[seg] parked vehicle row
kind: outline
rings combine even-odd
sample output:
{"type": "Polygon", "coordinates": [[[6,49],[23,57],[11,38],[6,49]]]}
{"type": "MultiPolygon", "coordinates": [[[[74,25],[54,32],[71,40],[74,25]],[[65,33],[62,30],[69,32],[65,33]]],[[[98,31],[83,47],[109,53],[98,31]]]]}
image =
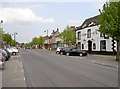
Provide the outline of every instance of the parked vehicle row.
{"type": "Polygon", "coordinates": [[[5,65],[5,61],[8,61],[10,59],[11,55],[15,55],[20,51],[18,49],[14,47],[9,47],[11,48],[1,49],[0,50],[0,69],[4,69],[5,65]]]}
{"type": "Polygon", "coordinates": [[[56,51],[57,55],[58,54],[70,56],[87,56],[87,52],[85,51],[79,50],[81,49],[70,48],[62,47],[58,47],[56,51]]]}

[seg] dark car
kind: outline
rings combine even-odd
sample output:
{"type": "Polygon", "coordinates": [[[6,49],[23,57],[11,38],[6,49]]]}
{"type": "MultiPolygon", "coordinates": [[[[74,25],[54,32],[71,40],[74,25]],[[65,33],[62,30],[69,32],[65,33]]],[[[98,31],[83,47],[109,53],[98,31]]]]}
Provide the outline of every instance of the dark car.
{"type": "Polygon", "coordinates": [[[68,56],[72,55],[70,56],[87,56],[87,52],[85,51],[83,51],[79,49],[72,49],[68,51],[67,51],[66,55],[68,56]]]}
{"type": "Polygon", "coordinates": [[[6,61],[10,59],[11,55],[9,51],[7,49],[3,49],[5,50],[7,54],[7,58],[6,61]]]}
{"type": "Polygon", "coordinates": [[[65,47],[61,49],[59,53],[60,54],[62,55],[66,55],[67,52],[71,50],[71,48],[67,48],[65,47]]]}

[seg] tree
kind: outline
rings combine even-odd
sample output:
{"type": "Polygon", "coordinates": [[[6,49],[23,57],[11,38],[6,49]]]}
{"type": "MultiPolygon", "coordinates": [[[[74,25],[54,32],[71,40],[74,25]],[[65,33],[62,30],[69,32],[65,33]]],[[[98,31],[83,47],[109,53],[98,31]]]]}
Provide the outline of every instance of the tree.
{"type": "Polygon", "coordinates": [[[7,34],[4,34],[3,38],[4,40],[7,44],[11,44],[13,41],[11,35],[7,34]]]}
{"type": "Polygon", "coordinates": [[[35,36],[32,40],[32,44],[38,44],[38,38],[36,37],[35,36]]]}
{"type": "Polygon", "coordinates": [[[3,32],[1,28],[0,29],[0,42],[2,39],[3,32]]]}
{"type": "Polygon", "coordinates": [[[45,40],[41,35],[38,39],[38,44],[40,45],[40,49],[42,47],[45,41],[45,40]]]}
{"type": "Polygon", "coordinates": [[[68,44],[72,44],[76,42],[76,35],[75,31],[72,31],[68,25],[65,30],[64,28],[64,30],[61,34],[61,38],[63,39],[63,43],[70,45],[68,44]]]}
{"type": "Polygon", "coordinates": [[[115,39],[117,43],[117,50],[116,61],[120,61],[120,9],[119,11],[120,7],[120,2],[107,2],[103,5],[103,9],[98,11],[100,12],[100,14],[99,19],[98,17],[97,23],[101,25],[100,26],[99,30],[100,32],[109,36],[115,39]]]}

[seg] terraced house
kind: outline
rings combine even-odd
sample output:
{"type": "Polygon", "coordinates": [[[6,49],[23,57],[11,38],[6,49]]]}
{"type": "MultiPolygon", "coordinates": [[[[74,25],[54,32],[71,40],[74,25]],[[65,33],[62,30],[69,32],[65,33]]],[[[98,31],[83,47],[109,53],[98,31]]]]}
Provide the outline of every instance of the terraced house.
{"type": "Polygon", "coordinates": [[[77,49],[78,47],[79,49],[88,51],[90,53],[107,54],[111,54],[115,53],[116,49],[116,43],[113,38],[106,36],[108,35],[103,34],[98,31],[100,25],[96,23],[96,21],[99,16],[100,15],[96,16],[86,19],[81,26],[78,27],[76,33],[77,40],[76,41],[77,45],[77,49]]]}

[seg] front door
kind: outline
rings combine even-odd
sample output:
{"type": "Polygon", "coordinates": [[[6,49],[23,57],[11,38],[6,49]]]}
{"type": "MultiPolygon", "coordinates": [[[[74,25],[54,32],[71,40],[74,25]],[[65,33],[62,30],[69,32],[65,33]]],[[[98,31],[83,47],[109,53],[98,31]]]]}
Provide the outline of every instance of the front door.
{"type": "Polygon", "coordinates": [[[88,43],[88,53],[91,54],[92,50],[92,41],[89,40],[88,43]]]}

